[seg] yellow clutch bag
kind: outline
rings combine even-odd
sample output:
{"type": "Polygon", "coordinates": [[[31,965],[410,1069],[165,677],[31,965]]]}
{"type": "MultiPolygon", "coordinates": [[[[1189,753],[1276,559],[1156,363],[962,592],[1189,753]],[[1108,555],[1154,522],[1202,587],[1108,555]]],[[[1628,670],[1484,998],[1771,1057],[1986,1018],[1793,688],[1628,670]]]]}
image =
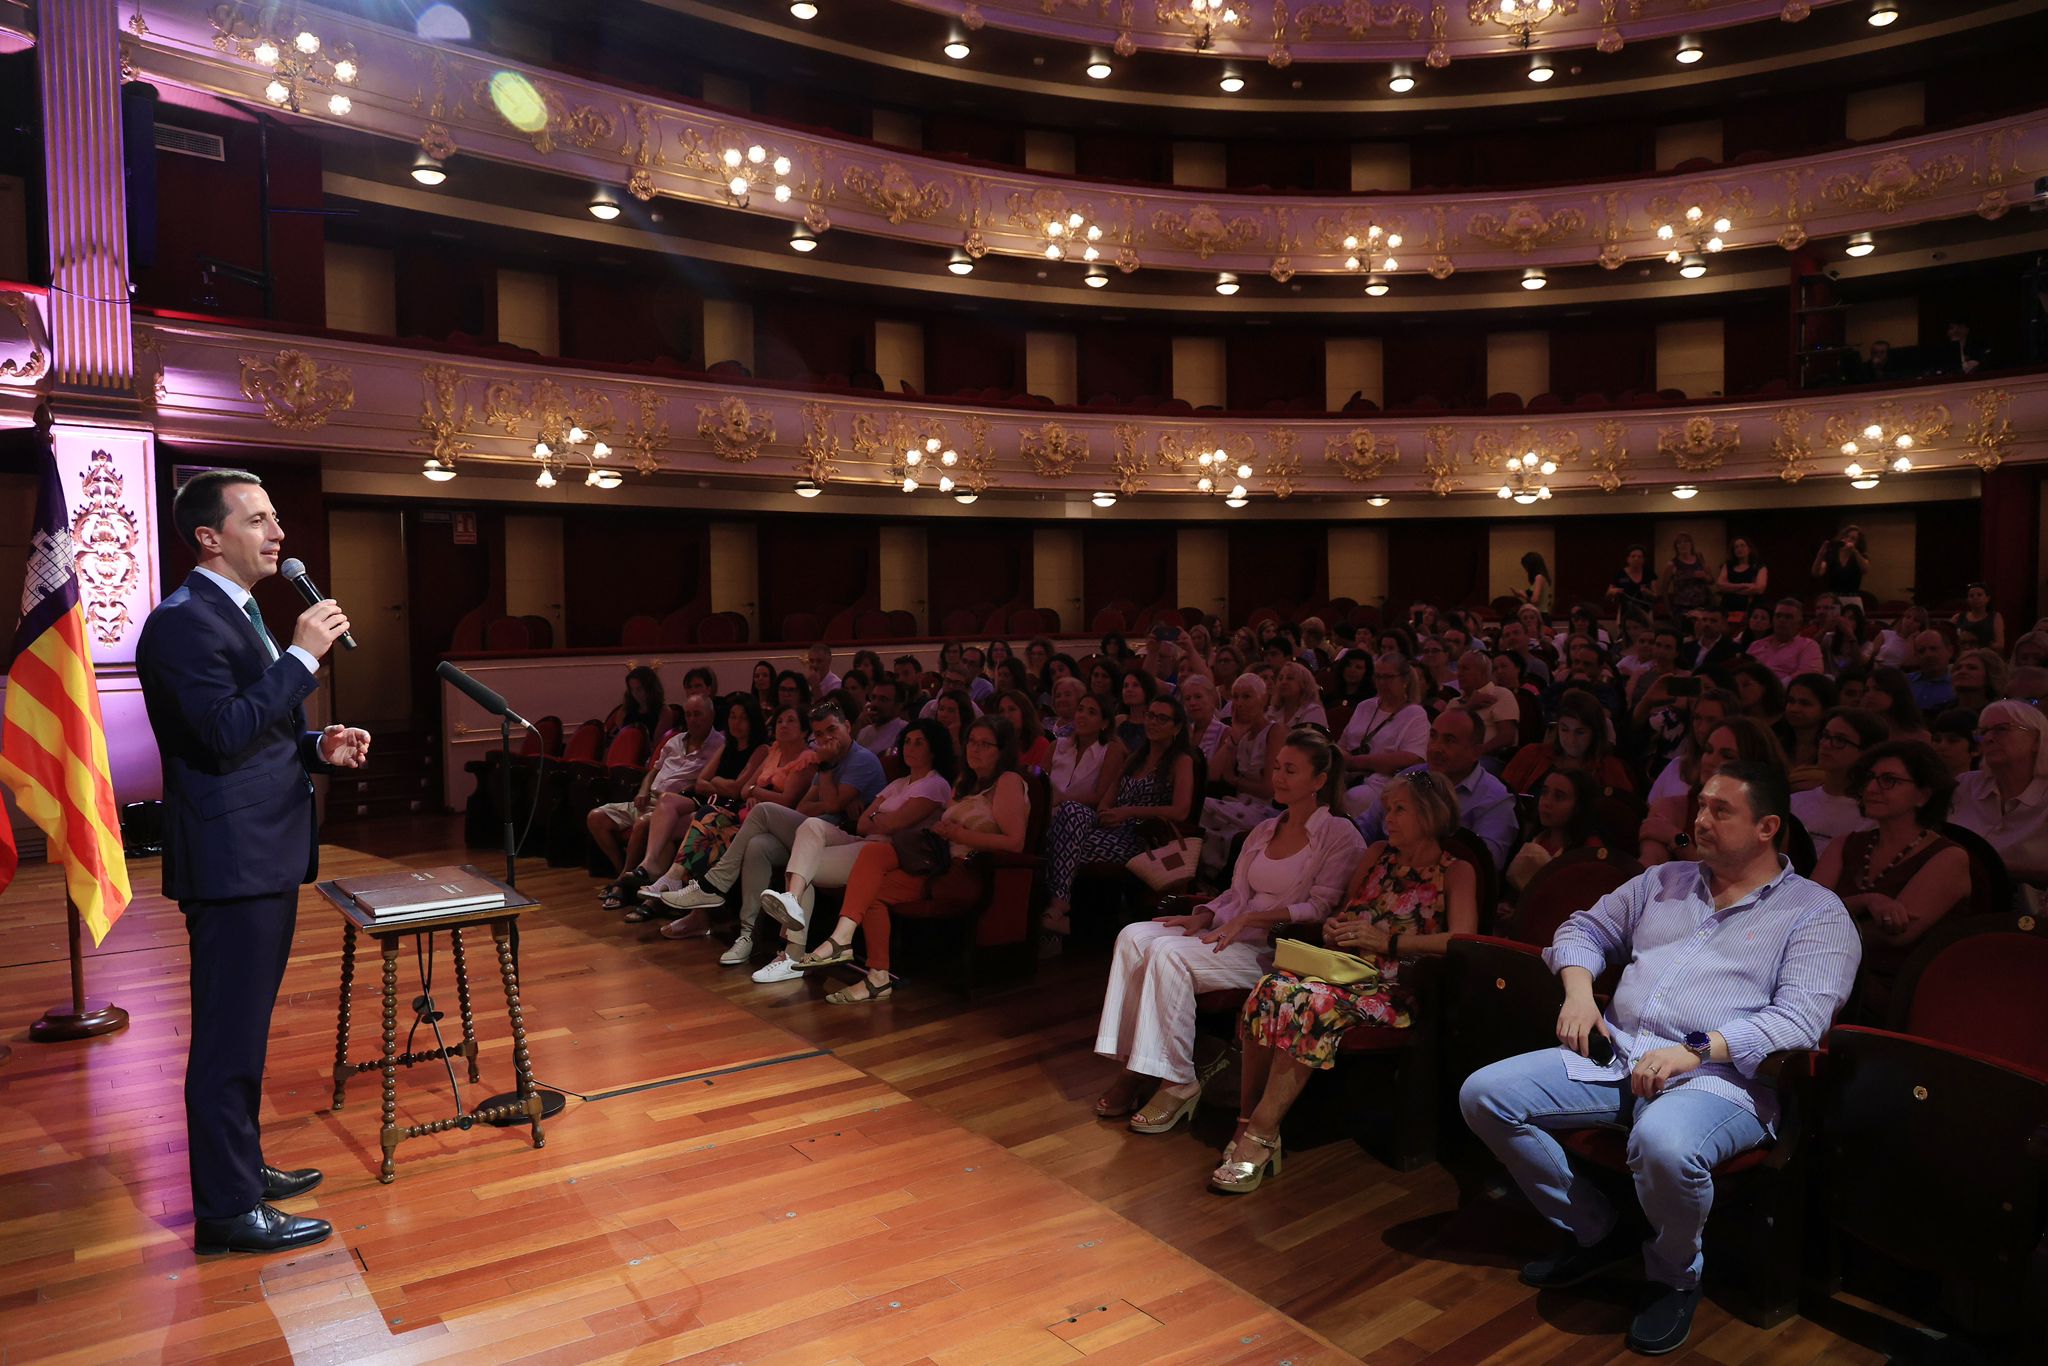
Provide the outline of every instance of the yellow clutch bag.
{"type": "Polygon", "coordinates": [[[1376,963],[1300,939],[1284,938],[1275,942],[1275,967],[1301,978],[1316,980],[1335,985],[1351,985],[1376,982],[1379,977],[1376,963]]]}

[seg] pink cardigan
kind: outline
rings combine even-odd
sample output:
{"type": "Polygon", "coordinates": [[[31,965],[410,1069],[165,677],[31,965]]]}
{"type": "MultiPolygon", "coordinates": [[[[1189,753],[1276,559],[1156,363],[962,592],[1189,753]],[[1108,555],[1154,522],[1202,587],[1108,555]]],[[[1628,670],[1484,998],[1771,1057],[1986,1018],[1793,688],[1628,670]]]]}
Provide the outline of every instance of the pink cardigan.
{"type": "Polygon", "coordinates": [[[1344,893],[1367,846],[1353,822],[1320,806],[1308,820],[1306,857],[1298,862],[1295,880],[1279,903],[1259,896],[1249,886],[1250,870],[1279,830],[1281,817],[1276,815],[1260,823],[1249,833],[1233,870],[1231,886],[1206,903],[1217,926],[1244,915],[1285,905],[1291,922],[1319,922],[1331,914],[1344,893]]]}

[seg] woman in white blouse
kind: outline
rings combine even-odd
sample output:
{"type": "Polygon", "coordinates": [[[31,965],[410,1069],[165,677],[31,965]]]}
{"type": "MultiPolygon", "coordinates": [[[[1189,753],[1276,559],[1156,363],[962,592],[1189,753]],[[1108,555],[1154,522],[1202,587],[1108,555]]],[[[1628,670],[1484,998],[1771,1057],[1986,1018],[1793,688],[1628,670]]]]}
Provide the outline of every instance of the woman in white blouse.
{"type": "Polygon", "coordinates": [[[1069,801],[1094,806],[1098,801],[1105,757],[1109,751],[1107,721],[1099,698],[1084,693],[1074,704],[1072,731],[1058,739],[1054,746],[1048,772],[1054,808],[1069,801]]]}
{"type": "Polygon", "coordinates": [[[1364,852],[1363,838],[1343,813],[1341,754],[1325,734],[1306,729],[1291,732],[1277,750],[1271,768],[1274,796],[1283,809],[1251,831],[1234,869],[1230,888],[1186,914],[1128,925],[1117,940],[1095,1051],[1123,1063],[1125,1071],[1095,1105],[1102,1118],[1130,1117],[1129,1128],[1139,1133],[1165,1133],[1194,1112],[1202,1087],[1193,1059],[1196,994],[1204,991],[1252,987],[1268,969],[1271,931],[1284,923],[1320,923],[1334,908],[1364,852]],[[1141,1088],[1157,1078],[1159,1086],[1149,1101],[1135,1113],[1141,1088]]]}
{"type": "Polygon", "coordinates": [[[1328,721],[1314,673],[1300,662],[1290,662],[1279,669],[1272,686],[1271,718],[1280,728],[1278,733],[1285,735],[1300,724],[1312,724],[1327,727],[1328,721]]]}
{"type": "Polygon", "coordinates": [[[1396,651],[1379,656],[1373,663],[1374,700],[1356,706],[1340,739],[1348,781],[1355,783],[1347,793],[1348,808],[1363,811],[1373,803],[1391,775],[1423,762],[1431,722],[1426,710],[1413,699],[1411,662],[1396,651]]]}
{"type": "Polygon", "coordinates": [[[1258,673],[1245,672],[1232,682],[1230,727],[1218,745],[1209,773],[1211,779],[1230,788],[1229,794],[1205,802],[1200,819],[1204,837],[1201,865],[1205,872],[1220,873],[1227,861],[1233,839],[1273,813],[1273,803],[1269,772],[1270,742],[1275,729],[1267,714],[1265,681],[1258,673]]]}

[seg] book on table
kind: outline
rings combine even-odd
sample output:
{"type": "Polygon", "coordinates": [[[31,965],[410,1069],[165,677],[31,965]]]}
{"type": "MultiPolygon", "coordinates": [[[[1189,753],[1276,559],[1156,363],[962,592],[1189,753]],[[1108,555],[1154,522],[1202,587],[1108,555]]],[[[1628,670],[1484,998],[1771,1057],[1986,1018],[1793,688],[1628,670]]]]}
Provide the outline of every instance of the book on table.
{"type": "Polygon", "coordinates": [[[337,879],[334,886],[377,920],[400,920],[474,909],[486,909],[506,904],[506,895],[500,883],[453,866],[404,870],[337,879]]]}

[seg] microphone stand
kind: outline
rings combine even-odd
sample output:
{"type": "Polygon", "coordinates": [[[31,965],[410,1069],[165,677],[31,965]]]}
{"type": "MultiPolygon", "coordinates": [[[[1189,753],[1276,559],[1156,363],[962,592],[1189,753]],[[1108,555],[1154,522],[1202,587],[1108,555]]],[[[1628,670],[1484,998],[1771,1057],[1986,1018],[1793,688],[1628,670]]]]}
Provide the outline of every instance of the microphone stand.
{"type": "MultiPolygon", "coordinates": [[[[511,736],[512,720],[508,710],[500,713],[501,731],[500,801],[501,805],[507,886],[516,889],[516,853],[517,837],[513,812],[511,775],[514,757],[511,736]]],[[[507,1127],[530,1122],[523,1109],[515,1109],[521,1097],[515,1092],[489,1096],[478,1108],[504,1107],[502,1118],[486,1121],[497,1127],[507,1127]]],[[[536,1086],[534,1093],[541,1101],[542,1119],[550,1119],[565,1109],[567,1101],[561,1092],[536,1086]]],[[[519,971],[520,951],[519,920],[515,917],[511,923],[510,942],[515,974],[519,971]]]]}

